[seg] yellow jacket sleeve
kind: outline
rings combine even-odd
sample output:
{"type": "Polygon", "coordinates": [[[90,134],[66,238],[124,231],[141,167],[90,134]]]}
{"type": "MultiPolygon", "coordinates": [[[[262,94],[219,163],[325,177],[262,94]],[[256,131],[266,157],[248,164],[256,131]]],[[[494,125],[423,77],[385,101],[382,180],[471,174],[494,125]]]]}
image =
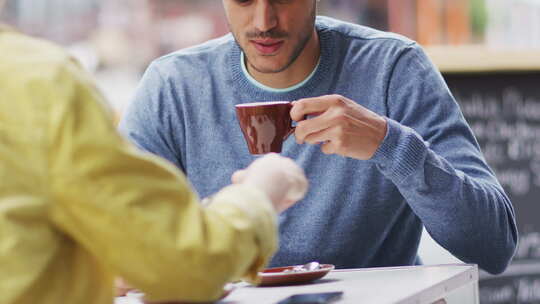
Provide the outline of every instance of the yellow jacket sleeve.
{"type": "Polygon", "coordinates": [[[63,96],[57,96],[57,100],[65,100],[61,107],[54,107],[49,130],[49,157],[52,205],[50,215],[56,226],[74,238],[111,271],[145,292],[150,299],[156,301],[176,300],[193,301],[206,301],[218,298],[225,283],[243,276],[255,279],[257,271],[267,263],[277,246],[276,227],[276,215],[267,197],[262,192],[244,185],[232,185],[225,188],[215,196],[211,205],[203,210],[182,173],[161,159],[138,151],[119,136],[99,96],[78,68],[68,66],[58,78],[64,87],[63,96]]]}

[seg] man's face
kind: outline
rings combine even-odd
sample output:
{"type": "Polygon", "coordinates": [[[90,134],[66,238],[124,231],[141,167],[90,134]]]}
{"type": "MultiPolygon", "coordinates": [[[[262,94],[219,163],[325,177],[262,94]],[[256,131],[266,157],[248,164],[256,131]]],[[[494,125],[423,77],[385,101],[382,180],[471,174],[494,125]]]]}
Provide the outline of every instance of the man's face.
{"type": "Polygon", "coordinates": [[[300,54],[314,33],[314,25],[316,13],[316,0],[223,0],[224,6],[228,21],[230,30],[234,36],[236,41],[245,54],[250,67],[262,73],[278,73],[289,67],[300,54]]]}

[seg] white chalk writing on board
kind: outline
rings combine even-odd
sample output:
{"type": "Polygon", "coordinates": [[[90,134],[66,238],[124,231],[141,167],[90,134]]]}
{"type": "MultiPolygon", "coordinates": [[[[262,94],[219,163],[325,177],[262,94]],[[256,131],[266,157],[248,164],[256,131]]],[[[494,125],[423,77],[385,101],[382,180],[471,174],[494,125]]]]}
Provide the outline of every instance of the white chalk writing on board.
{"type": "Polygon", "coordinates": [[[496,286],[484,286],[480,288],[480,303],[489,303],[493,304],[500,303],[520,303],[524,304],[531,303],[538,303],[540,300],[540,278],[532,277],[524,277],[513,280],[505,281],[494,284],[496,286]]]}
{"type": "Polygon", "coordinates": [[[455,94],[460,103],[462,110],[482,148],[483,153],[487,161],[494,170],[500,182],[506,190],[515,195],[526,195],[534,187],[540,187],[540,100],[524,96],[520,91],[512,87],[507,87],[499,94],[486,93],[485,91],[473,92],[468,95],[460,96],[459,91],[455,94]],[[509,165],[508,161],[515,162],[509,165]]]}
{"type": "Polygon", "coordinates": [[[518,303],[538,303],[540,300],[540,279],[523,278],[518,280],[518,288],[517,297],[518,303]]]}
{"type": "Polygon", "coordinates": [[[527,233],[521,233],[519,243],[516,253],[515,258],[540,258],[540,232],[529,232],[527,233]]]}
{"type": "Polygon", "coordinates": [[[513,303],[516,297],[516,292],[515,287],[511,285],[492,287],[484,287],[480,288],[480,303],[491,303],[493,304],[498,303],[513,303]]]}

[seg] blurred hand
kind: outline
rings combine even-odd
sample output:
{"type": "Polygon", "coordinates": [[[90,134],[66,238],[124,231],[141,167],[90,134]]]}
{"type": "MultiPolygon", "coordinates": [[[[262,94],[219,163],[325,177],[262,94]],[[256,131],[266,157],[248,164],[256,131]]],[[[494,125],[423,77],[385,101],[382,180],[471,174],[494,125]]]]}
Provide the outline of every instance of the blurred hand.
{"type": "Polygon", "coordinates": [[[128,293],[127,292],[134,290],[136,288],[134,288],[127,283],[124,279],[120,278],[116,278],[114,282],[115,286],[115,290],[116,296],[124,296],[128,293]]]}
{"type": "Polygon", "coordinates": [[[290,159],[274,153],[270,153],[256,160],[249,166],[246,169],[235,172],[232,177],[232,182],[238,184],[240,183],[252,185],[260,189],[268,195],[277,212],[282,212],[304,197],[307,191],[308,186],[308,182],[302,169],[290,159]]]}
{"type": "Polygon", "coordinates": [[[290,113],[292,119],[298,122],[295,133],[297,143],[322,144],[321,151],[326,154],[336,154],[357,159],[366,160],[371,158],[383,141],[387,131],[387,123],[384,118],[351,100],[339,95],[327,95],[321,97],[301,99],[294,102],[290,113]],[[316,117],[304,120],[305,115],[317,115],[316,117]]]}

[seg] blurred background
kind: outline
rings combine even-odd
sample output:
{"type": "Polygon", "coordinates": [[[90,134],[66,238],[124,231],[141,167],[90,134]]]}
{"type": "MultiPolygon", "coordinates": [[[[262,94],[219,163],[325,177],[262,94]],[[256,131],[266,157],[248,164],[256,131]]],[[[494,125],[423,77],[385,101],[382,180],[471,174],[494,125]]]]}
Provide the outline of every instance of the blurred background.
{"type": "MultiPolygon", "coordinates": [[[[477,137],[486,157],[514,204],[520,232],[520,243],[514,262],[504,275],[495,277],[482,274],[480,284],[480,298],[482,303],[540,303],[540,55],[540,0],[319,0],[319,14],[402,34],[421,43],[443,74],[477,137]]],[[[57,42],[67,48],[96,77],[98,85],[119,116],[130,101],[141,75],[152,60],[167,53],[220,36],[229,32],[220,0],[7,0],[0,17],[0,22],[9,24],[28,34],[57,42]]],[[[428,264],[461,262],[439,246],[424,232],[420,249],[421,259],[428,264]]]]}
{"type": "MultiPolygon", "coordinates": [[[[151,60],[162,55],[224,34],[228,32],[221,1],[217,0],[7,0],[5,9],[0,17],[1,21],[15,26],[23,32],[55,41],[68,48],[97,77],[100,87],[118,112],[122,111],[129,99],[139,78],[151,60]]],[[[481,45],[491,48],[535,49],[540,47],[540,0],[320,0],[319,14],[399,33],[418,41],[425,46],[438,45],[481,45]]]]}

